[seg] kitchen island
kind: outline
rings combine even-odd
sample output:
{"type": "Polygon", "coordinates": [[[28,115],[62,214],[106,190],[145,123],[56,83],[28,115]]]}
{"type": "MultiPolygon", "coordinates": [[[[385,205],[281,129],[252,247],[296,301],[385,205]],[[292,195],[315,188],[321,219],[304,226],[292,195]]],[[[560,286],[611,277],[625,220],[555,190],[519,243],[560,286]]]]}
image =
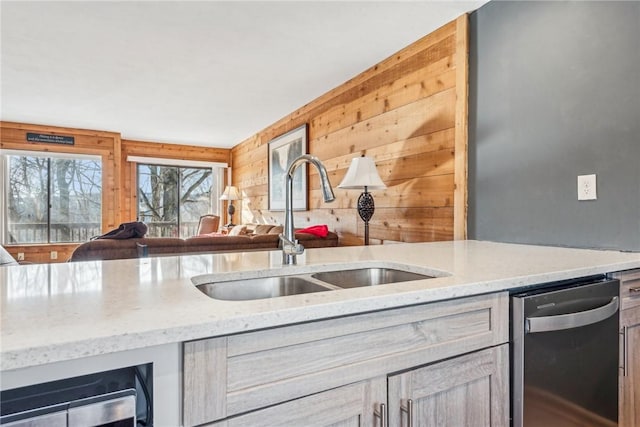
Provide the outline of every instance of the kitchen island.
{"type": "Polygon", "coordinates": [[[125,364],[154,363],[154,387],[175,388],[171,393],[156,392],[157,408],[167,411],[166,425],[175,425],[175,419],[179,419],[182,376],[182,343],[304,323],[488,294],[496,294],[549,282],[640,268],[640,254],[469,241],[308,249],[295,266],[283,266],[281,252],[275,251],[135,259],[131,260],[6,267],[0,268],[0,284],[2,288],[0,365],[3,389],[60,378],[74,371],[78,374],[125,364]],[[210,298],[198,290],[193,282],[221,281],[296,274],[374,266],[406,269],[431,275],[435,278],[386,285],[337,290],[250,301],[223,301],[210,298]]]}

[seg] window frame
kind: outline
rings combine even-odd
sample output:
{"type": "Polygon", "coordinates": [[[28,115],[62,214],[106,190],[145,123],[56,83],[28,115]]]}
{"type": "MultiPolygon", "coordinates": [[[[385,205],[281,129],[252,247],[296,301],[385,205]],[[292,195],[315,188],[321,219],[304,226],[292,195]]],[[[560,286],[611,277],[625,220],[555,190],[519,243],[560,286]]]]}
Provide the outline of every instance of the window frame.
{"type": "MultiPolygon", "coordinates": [[[[228,168],[228,163],[198,161],[194,160],[172,159],[151,157],[133,156],[128,156],[127,161],[134,164],[134,170],[136,194],[135,212],[136,218],[139,218],[139,200],[137,200],[139,188],[139,165],[147,165],[182,168],[207,169],[211,169],[212,173],[212,179],[218,183],[217,188],[217,193],[211,192],[211,206],[217,208],[217,213],[213,212],[202,213],[204,214],[211,213],[221,215],[223,204],[220,198],[224,190],[225,184],[224,178],[225,172],[228,168]]],[[[180,230],[180,215],[178,212],[178,230],[180,230]]]]}
{"type": "Polygon", "coordinates": [[[11,243],[6,241],[9,235],[8,229],[8,225],[9,177],[9,167],[8,160],[9,156],[34,157],[48,159],[48,168],[50,168],[50,159],[92,160],[100,164],[101,179],[100,183],[101,187],[100,199],[101,205],[99,222],[102,229],[102,225],[104,214],[104,174],[105,168],[103,155],[94,154],[23,150],[5,150],[0,151],[0,186],[2,193],[2,208],[0,208],[0,241],[2,245],[9,246],[40,245],[53,245],[82,243],[81,241],[63,242],[51,242],[51,185],[50,176],[48,177],[47,194],[48,203],[47,226],[47,242],[23,242],[11,243]]]}

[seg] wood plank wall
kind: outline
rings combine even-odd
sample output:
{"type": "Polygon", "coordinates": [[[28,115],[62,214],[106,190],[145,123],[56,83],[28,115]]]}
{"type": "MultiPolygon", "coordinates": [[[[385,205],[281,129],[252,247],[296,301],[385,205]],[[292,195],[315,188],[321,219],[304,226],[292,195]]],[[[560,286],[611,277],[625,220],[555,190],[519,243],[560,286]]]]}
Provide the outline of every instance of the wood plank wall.
{"type": "MultiPolygon", "coordinates": [[[[128,155],[175,159],[194,160],[229,163],[230,150],[226,149],[126,140],[122,140],[120,133],[42,125],[8,122],[0,122],[0,149],[13,150],[97,155],[102,157],[103,175],[103,204],[102,227],[103,232],[113,229],[123,222],[136,220],[136,201],[137,185],[135,181],[135,164],[126,160],[128,155]],[[71,146],[52,144],[27,142],[26,132],[71,136],[75,137],[75,144],[71,146]]],[[[24,253],[25,261],[34,263],[53,262],[65,262],[78,244],[32,244],[30,245],[4,245],[5,249],[17,259],[17,253],[24,253]],[[57,251],[57,260],[51,260],[51,251],[57,251]]]]}
{"type": "Polygon", "coordinates": [[[268,212],[268,141],[305,123],[309,124],[309,153],[321,159],[327,168],[337,199],[331,204],[323,203],[316,170],[309,168],[309,211],[295,213],[295,227],[324,224],[339,234],[341,245],[363,245],[364,226],[355,209],[360,191],[337,189],[347,170],[352,158],[363,154],[373,157],[387,189],[373,192],[376,210],[370,224],[371,244],[393,241],[411,242],[449,240],[466,237],[467,92],[468,20],[465,14],[282,119],[276,123],[234,147],[231,152],[232,180],[243,191],[242,222],[283,223],[283,212],[268,212]]]}

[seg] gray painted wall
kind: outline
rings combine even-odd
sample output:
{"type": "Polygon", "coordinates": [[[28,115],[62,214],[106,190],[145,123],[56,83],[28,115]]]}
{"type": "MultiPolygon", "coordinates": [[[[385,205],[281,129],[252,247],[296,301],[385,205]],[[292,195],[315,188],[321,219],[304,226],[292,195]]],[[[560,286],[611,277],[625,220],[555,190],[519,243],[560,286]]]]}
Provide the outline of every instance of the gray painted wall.
{"type": "Polygon", "coordinates": [[[470,20],[469,177],[469,237],[475,239],[575,247],[640,250],[640,2],[515,2],[494,0],[473,13],[470,20]],[[597,174],[597,201],[579,201],[577,197],[577,175],[597,174]]]}

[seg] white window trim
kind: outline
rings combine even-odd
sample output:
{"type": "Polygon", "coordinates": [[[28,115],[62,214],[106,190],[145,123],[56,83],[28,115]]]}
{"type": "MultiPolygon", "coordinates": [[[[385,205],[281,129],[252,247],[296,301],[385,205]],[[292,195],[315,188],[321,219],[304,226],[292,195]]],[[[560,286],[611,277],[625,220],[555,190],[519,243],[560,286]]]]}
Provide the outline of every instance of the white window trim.
{"type": "Polygon", "coordinates": [[[220,162],[211,162],[190,160],[174,159],[161,158],[138,156],[127,156],[127,161],[129,162],[147,164],[169,166],[184,167],[207,168],[215,169],[216,168],[227,168],[229,164],[220,162]]]}
{"type": "Polygon", "coordinates": [[[7,225],[5,221],[6,212],[5,213],[8,200],[7,189],[8,182],[8,178],[7,157],[5,156],[6,150],[3,150],[0,156],[0,200],[2,208],[0,208],[0,244],[4,244],[7,233],[7,225]]]}

